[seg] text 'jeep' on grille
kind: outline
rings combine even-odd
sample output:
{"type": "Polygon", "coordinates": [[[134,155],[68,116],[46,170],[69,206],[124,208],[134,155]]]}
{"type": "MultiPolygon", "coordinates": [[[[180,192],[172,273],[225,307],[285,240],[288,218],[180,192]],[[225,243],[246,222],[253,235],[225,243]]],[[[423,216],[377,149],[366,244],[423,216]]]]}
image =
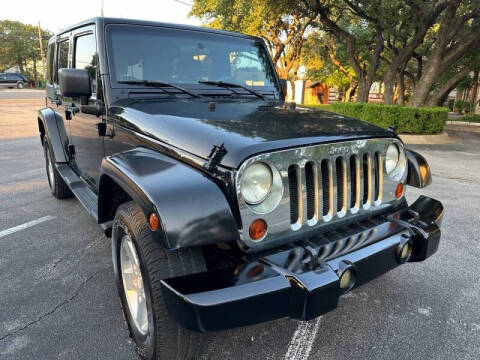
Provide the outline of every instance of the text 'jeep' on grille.
{"type": "Polygon", "coordinates": [[[439,201],[423,196],[408,206],[405,195],[407,185],[422,188],[431,182],[430,170],[424,157],[406,148],[393,129],[386,130],[348,117],[285,103],[285,81],[278,78],[264,43],[260,38],[210,29],[122,19],[96,18],[71,26],[50,39],[48,49],[46,108],[39,110],[37,120],[45,156],[47,177],[53,195],[59,199],[75,195],[111,239],[114,271],[127,324],[140,356],[147,359],[190,358],[196,354],[204,338],[201,332],[215,331],[287,317],[306,321],[336,308],[340,296],[406,262],[423,261],[437,251],[444,208],[439,201]]]}

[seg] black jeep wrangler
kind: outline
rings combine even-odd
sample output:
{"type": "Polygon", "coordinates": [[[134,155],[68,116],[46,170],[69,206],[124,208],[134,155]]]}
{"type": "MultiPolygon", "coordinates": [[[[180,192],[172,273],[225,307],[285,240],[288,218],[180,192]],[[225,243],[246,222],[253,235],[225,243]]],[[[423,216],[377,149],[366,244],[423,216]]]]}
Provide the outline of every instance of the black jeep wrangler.
{"type": "Polygon", "coordinates": [[[140,355],[148,359],[188,359],[198,351],[205,336],[197,334],[289,317],[306,321],[336,308],[340,296],[405,262],[423,261],[437,251],[444,208],[439,201],[423,196],[409,206],[404,197],[406,186],[423,187],[432,182],[429,167],[422,155],[406,149],[393,129],[387,130],[339,115],[284,103],[284,83],[278,77],[263,41],[259,38],[210,29],[122,19],[97,18],[74,25],[50,39],[48,49],[47,91],[46,106],[38,112],[38,124],[45,155],[48,180],[53,195],[58,198],[75,195],[111,239],[114,271],[127,323],[140,355]]]}

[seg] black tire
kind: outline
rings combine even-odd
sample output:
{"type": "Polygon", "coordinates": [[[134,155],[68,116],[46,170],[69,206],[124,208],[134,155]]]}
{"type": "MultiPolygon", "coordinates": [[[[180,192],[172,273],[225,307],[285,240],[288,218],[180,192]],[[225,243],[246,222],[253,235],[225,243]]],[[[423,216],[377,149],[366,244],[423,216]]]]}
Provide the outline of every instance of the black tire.
{"type": "Polygon", "coordinates": [[[51,192],[55,198],[60,199],[70,197],[73,195],[71,191],[63,179],[54,165],[55,163],[52,156],[49,145],[48,140],[45,139],[44,144],[44,151],[46,170],[47,178],[48,182],[51,192]],[[53,167],[49,170],[50,165],[53,167]]]}
{"type": "Polygon", "coordinates": [[[128,202],[120,206],[115,215],[112,232],[112,252],[117,285],[118,290],[130,335],[135,342],[137,353],[144,359],[154,360],[167,359],[194,359],[199,355],[205,340],[205,335],[192,332],[183,328],[170,318],[162,295],[160,281],[165,278],[206,271],[206,267],[203,255],[200,249],[183,249],[175,251],[166,250],[163,246],[153,241],[150,228],[144,214],[138,205],[133,202],[128,202]],[[130,313],[124,290],[120,260],[120,244],[125,235],[129,236],[135,246],[142,275],[148,315],[148,330],[144,336],[137,329],[130,313]]]}

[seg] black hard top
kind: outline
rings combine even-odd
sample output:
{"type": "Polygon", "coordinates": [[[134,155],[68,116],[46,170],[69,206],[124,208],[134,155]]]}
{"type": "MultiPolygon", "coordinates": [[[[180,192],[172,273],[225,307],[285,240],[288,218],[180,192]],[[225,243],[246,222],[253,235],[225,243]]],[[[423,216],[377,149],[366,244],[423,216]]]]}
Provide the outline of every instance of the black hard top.
{"type": "Polygon", "coordinates": [[[55,35],[60,35],[64,33],[68,32],[80,27],[90,24],[121,24],[134,25],[155,26],[183,30],[187,30],[207,32],[217,34],[233,36],[245,38],[255,39],[257,40],[261,38],[244,34],[233,32],[204,27],[179,24],[168,23],[133,19],[119,18],[101,17],[94,17],[75,24],[61,30],[55,35]]]}

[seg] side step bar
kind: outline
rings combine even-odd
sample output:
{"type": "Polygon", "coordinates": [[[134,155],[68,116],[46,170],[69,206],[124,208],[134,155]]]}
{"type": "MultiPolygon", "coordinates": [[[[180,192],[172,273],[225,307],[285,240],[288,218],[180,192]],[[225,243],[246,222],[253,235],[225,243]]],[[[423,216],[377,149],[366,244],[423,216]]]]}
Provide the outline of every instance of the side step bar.
{"type": "MultiPolygon", "coordinates": [[[[75,196],[80,202],[90,215],[98,222],[98,197],[81,179],[71,168],[68,164],[58,164],[57,162],[56,167],[59,173],[75,196]]],[[[112,221],[100,224],[99,224],[99,225],[105,233],[107,237],[111,236],[112,221]]]]}

